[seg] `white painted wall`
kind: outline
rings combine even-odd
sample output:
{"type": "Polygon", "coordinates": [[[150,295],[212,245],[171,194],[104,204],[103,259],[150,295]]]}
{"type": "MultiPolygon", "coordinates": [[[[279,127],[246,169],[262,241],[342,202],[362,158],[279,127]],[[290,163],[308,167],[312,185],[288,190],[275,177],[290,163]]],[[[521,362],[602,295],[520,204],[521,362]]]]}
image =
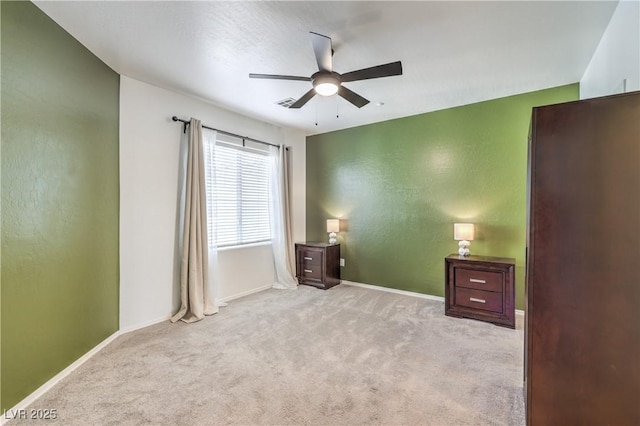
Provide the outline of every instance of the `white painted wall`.
{"type": "MultiPolygon", "coordinates": [[[[305,134],[297,130],[282,128],[228,111],[194,98],[156,87],[121,75],[120,96],[120,330],[129,330],[168,318],[179,308],[179,273],[177,255],[177,227],[179,166],[182,125],[171,120],[174,114],[186,120],[193,116],[209,126],[274,143],[286,143],[292,149],[293,207],[293,232],[295,241],[304,241],[305,234],[305,134]]],[[[275,279],[270,244],[253,247],[223,250],[218,253],[220,283],[217,298],[228,300],[272,284],[275,279]]]]}
{"type": "Polygon", "coordinates": [[[631,0],[629,1],[620,1],[600,42],[586,70],[580,83],[580,98],[582,99],[640,90],[640,0],[631,0]],[[623,82],[626,78],[626,91],[623,82]]]}

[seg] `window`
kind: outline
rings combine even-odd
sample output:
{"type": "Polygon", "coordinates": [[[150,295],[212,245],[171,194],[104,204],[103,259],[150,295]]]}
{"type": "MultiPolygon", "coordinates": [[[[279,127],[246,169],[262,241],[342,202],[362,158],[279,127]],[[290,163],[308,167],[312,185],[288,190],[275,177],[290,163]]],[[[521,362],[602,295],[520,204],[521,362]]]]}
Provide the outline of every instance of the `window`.
{"type": "Polygon", "coordinates": [[[205,160],[207,201],[207,211],[212,212],[215,205],[216,216],[214,221],[212,215],[208,214],[208,222],[209,244],[212,245],[215,230],[218,247],[232,246],[267,241],[271,240],[269,217],[269,154],[262,146],[255,148],[241,146],[243,141],[217,133],[217,141],[212,137],[214,133],[204,129],[205,160]],[[213,186],[215,176],[215,192],[213,186]],[[216,150],[212,156],[212,149],[216,150]]]}

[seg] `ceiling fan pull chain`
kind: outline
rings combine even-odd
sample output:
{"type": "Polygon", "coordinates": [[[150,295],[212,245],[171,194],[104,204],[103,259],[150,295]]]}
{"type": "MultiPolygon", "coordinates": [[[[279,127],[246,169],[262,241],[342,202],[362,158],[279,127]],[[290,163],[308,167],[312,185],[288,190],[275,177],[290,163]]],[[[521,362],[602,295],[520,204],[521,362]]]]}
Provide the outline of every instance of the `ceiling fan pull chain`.
{"type": "Polygon", "coordinates": [[[336,100],[336,118],[339,118],[339,102],[337,97],[335,98],[336,100]]]}
{"type": "Polygon", "coordinates": [[[318,109],[317,104],[316,102],[315,109],[315,113],[316,117],[315,121],[315,125],[318,126],[318,109]]]}

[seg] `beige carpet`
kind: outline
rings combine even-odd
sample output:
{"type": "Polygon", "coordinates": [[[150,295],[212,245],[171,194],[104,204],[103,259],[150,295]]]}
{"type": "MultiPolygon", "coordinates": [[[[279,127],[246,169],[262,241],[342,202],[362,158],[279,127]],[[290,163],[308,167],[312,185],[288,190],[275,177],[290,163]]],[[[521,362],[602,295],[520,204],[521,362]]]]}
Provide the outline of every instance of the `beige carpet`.
{"type": "Polygon", "coordinates": [[[15,424],[112,425],[308,425],[347,425],[370,424],[397,425],[524,425],[522,385],[523,341],[522,323],[514,331],[482,322],[444,317],[444,303],[344,285],[325,291],[303,286],[294,291],[270,290],[233,301],[216,315],[194,324],[166,322],[121,336],[33,404],[30,408],[57,409],[57,421],[9,422],[15,424]]]}

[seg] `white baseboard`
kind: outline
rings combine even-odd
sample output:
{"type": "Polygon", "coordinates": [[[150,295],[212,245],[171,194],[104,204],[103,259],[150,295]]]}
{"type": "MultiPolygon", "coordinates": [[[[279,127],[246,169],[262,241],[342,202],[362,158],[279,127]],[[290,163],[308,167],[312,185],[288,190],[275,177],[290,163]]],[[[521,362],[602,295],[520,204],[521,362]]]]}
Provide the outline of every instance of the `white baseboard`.
{"type": "Polygon", "coordinates": [[[71,364],[42,385],[29,395],[18,403],[11,409],[4,412],[0,421],[0,426],[13,419],[6,417],[12,413],[18,413],[26,408],[64,378],[66,377],[118,337],[124,333],[117,331],[108,337],[89,351],[83,355],[71,364]]]}
{"type": "MultiPolygon", "coordinates": [[[[392,293],[425,299],[433,300],[442,302],[446,301],[444,297],[413,292],[386,287],[354,282],[346,280],[342,280],[342,284],[365,288],[392,293]]],[[[515,314],[519,316],[524,316],[524,311],[515,309],[515,314]]]]}
{"type": "Polygon", "coordinates": [[[13,419],[9,417],[12,413],[20,413],[21,410],[25,410],[27,407],[62,380],[86,362],[96,354],[117,338],[125,334],[162,322],[170,320],[170,316],[168,316],[119,330],[115,332],[50,379],[21,401],[9,410],[5,411],[0,419],[0,425],[3,425],[13,419]]]}
{"type": "Polygon", "coordinates": [[[437,296],[426,294],[413,292],[409,291],[386,287],[367,284],[355,282],[344,280],[342,280],[342,284],[359,287],[365,288],[397,294],[425,299],[433,300],[443,302],[445,301],[444,297],[437,296]]]}
{"type": "MultiPolygon", "coordinates": [[[[226,306],[226,302],[233,300],[252,294],[267,290],[273,287],[273,284],[268,284],[260,287],[249,290],[230,296],[224,297],[226,298],[215,299],[214,302],[218,307],[226,306]]],[[[120,330],[121,334],[127,333],[141,329],[162,322],[170,320],[173,315],[169,315],[167,316],[132,326],[127,327],[120,330]]]]}
{"type": "Polygon", "coordinates": [[[124,334],[154,325],[165,321],[169,321],[172,315],[169,315],[142,323],[122,328],[119,331],[120,334],[124,334]]]}
{"type": "MultiPolygon", "coordinates": [[[[5,412],[0,419],[0,426],[13,419],[7,417],[14,413],[18,413],[22,410],[24,410],[31,404],[58,383],[87,361],[110,343],[120,336],[162,322],[170,320],[171,315],[148,321],[121,329],[115,332],[53,377],[38,388],[33,392],[10,409],[5,412]]],[[[272,288],[273,284],[269,284],[220,299],[215,300],[219,305],[223,305],[228,301],[266,290],[272,288]]]]}
{"type": "Polygon", "coordinates": [[[273,287],[273,284],[268,284],[266,285],[249,290],[233,295],[218,299],[215,300],[215,303],[219,305],[239,298],[270,289],[273,287]]]}

